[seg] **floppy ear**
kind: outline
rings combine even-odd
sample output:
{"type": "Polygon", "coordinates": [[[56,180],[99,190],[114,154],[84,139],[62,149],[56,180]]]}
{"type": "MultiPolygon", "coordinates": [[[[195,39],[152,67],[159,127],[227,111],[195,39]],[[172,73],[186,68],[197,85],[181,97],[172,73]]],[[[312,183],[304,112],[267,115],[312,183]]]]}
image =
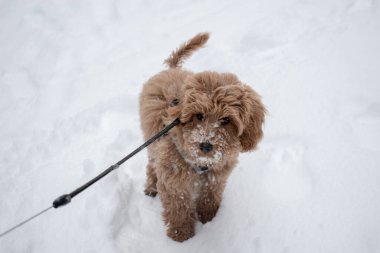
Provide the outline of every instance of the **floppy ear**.
{"type": "Polygon", "coordinates": [[[243,85],[245,94],[242,105],[244,105],[242,109],[243,111],[242,116],[244,124],[244,128],[243,132],[240,137],[240,141],[242,149],[241,151],[244,152],[250,151],[255,149],[258,143],[263,137],[263,133],[262,128],[264,123],[266,110],[264,106],[261,101],[261,98],[253,89],[246,85],[243,85]]]}

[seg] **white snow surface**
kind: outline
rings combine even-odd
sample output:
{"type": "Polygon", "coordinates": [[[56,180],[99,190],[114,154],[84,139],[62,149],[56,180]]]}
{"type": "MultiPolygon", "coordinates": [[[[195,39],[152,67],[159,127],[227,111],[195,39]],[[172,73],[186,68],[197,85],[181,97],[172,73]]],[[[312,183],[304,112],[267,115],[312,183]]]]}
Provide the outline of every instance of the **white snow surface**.
{"type": "Polygon", "coordinates": [[[204,225],[197,223],[195,237],[182,243],[174,242],[166,236],[161,214],[162,208],[158,198],[149,198],[143,194],[147,158],[146,151],[139,153],[124,165],[77,197],[66,207],[51,210],[31,222],[0,239],[0,252],[84,252],[171,252],[334,253],[367,253],[380,252],[380,43],[380,2],[376,0],[317,1],[281,0],[257,1],[195,0],[173,1],[27,0],[0,0],[0,232],[49,206],[56,197],[70,192],[120,159],[143,142],[142,133],[139,126],[138,97],[143,84],[148,78],[164,68],[162,63],[172,50],[198,32],[209,31],[212,37],[206,46],[185,63],[185,68],[195,71],[211,70],[234,73],[261,94],[268,111],[265,127],[265,136],[257,151],[241,155],[239,163],[229,179],[220,210],[212,221],[204,225]]]}

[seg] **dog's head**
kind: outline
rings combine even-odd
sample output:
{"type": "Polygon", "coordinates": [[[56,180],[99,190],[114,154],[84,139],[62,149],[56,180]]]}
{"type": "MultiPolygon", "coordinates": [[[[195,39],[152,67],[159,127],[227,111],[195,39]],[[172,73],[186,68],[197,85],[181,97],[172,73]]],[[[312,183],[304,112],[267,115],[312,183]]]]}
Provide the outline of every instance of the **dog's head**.
{"type": "Polygon", "coordinates": [[[264,121],[265,109],[258,94],[248,86],[241,83],[235,75],[227,73],[205,72],[201,72],[188,77],[184,85],[183,97],[176,110],[179,114],[182,125],[178,127],[173,138],[179,151],[186,161],[196,170],[201,171],[211,169],[217,170],[222,168],[232,157],[236,157],[238,153],[253,150],[263,136],[262,127],[264,121]]]}

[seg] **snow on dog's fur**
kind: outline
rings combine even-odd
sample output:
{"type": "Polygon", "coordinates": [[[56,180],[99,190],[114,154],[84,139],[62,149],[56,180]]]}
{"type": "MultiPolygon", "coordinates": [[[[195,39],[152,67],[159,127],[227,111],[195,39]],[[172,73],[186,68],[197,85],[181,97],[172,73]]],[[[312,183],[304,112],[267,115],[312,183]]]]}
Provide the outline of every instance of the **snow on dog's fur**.
{"type": "Polygon", "coordinates": [[[186,58],[206,43],[209,37],[209,33],[200,33],[173,52],[165,62],[170,68],[161,72],[151,78],[144,86],[140,99],[140,108],[141,124],[146,140],[179,116],[181,124],[174,128],[169,134],[150,146],[148,150],[149,162],[147,166],[147,180],[145,193],[150,196],[154,196],[158,193],[164,209],[163,214],[164,221],[167,226],[167,235],[177,241],[183,241],[190,238],[194,235],[194,227],[196,219],[204,223],[210,221],[217,213],[228,176],[236,164],[239,153],[254,150],[257,144],[263,136],[262,127],[264,121],[265,109],[258,94],[247,85],[242,84],[234,74],[207,71],[198,73],[194,73],[181,69],[181,65],[186,58]]]}

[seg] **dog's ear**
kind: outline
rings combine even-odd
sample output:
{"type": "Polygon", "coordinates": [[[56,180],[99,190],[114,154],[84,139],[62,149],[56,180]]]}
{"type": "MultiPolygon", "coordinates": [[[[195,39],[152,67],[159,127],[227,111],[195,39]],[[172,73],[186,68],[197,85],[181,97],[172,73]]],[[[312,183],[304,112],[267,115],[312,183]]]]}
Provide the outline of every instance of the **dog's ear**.
{"type": "Polygon", "coordinates": [[[263,133],[262,128],[264,123],[266,110],[264,106],[261,101],[261,98],[253,89],[246,85],[243,85],[243,89],[245,94],[243,102],[242,112],[242,119],[244,124],[244,128],[243,132],[240,136],[240,141],[242,149],[241,151],[244,152],[251,151],[255,149],[258,143],[263,137],[263,133]]]}

